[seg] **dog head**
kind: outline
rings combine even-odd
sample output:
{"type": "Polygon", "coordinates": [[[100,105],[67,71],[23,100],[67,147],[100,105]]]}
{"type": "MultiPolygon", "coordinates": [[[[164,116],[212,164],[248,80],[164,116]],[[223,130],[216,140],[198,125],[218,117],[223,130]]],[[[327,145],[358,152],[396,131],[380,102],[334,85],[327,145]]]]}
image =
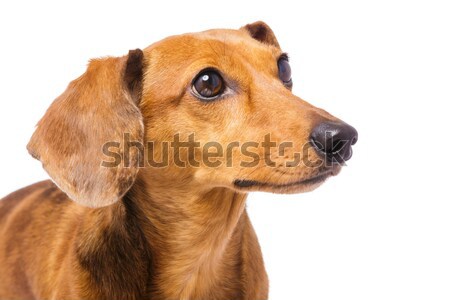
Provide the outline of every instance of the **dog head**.
{"type": "Polygon", "coordinates": [[[92,60],[85,74],[71,83],[66,91],[53,103],[39,123],[28,147],[31,154],[42,162],[44,167],[56,183],[74,200],[82,204],[95,207],[108,205],[118,200],[129,190],[138,175],[155,186],[182,185],[200,189],[223,187],[240,191],[303,192],[315,188],[329,176],[337,174],[341,164],[350,158],[353,144],[358,140],[356,130],[323,110],[315,107],[292,94],[292,80],[288,57],[282,51],[272,30],[262,21],[244,26],[238,30],[213,30],[170,37],[154,44],[143,50],[135,50],[123,57],[92,60]]]}

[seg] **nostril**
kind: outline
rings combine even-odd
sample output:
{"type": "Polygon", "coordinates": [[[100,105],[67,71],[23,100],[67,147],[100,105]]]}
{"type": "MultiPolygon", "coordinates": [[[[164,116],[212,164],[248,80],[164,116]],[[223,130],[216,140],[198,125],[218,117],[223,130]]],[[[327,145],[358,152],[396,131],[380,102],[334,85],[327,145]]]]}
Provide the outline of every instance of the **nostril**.
{"type": "Polygon", "coordinates": [[[351,146],[357,142],[358,136],[357,131],[351,126],[342,122],[324,122],[315,127],[311,135],[311,140],[313,145],[319,153],[325,154],[325,155],[329,161],[341,163],[351,158],[352,154],[352,150],[351,146]]]}
{"type": "Polygon", "coordinates": [[[329,143],[332,145],[331,153],[337,153],[341,151],[345,146],[346,144],[346,142],[342,140],[338,140],[334,141],[331,139],[329,143]]]}

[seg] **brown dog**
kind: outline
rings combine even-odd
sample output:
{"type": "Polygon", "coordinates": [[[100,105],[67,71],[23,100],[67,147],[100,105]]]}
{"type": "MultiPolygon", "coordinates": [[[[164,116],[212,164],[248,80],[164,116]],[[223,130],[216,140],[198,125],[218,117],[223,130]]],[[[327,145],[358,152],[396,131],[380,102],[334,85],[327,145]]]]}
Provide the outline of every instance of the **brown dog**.
{"type": "Polygon", "coordinates": [[[311,190],[339,171],[341,163],[351,157],[351,145],[356,142],[357,134],[352,127],[293,95],[290,90],[292,84],[287,56],[283,54],[271,29],[260,21],[236,30],[216,30],[170,37],[143,50],[133,50],[126,56],[91,60],[86,73],[71,83],[67,89],[50,107],[40,122],[28,146],[29,152],[42,163],[54,182],[44,181],[14,192],[0,202],[0,299],[267,299],[268,283],[258,242],[245,209],[247,191],[262,191],[292,193],[311,190]],[[168,141],[190,141],[195,133],[195,143],[215,145],[216,155],[194,148],[163,148],[168,141]],[[107,144],[122,140],[126,133],[133,142],[133,147],[125,149],[126,144],[107,144]],[[237,147],[252,141],[263,141],[264,147],[237,147]],[[301,153],[301,163],[294,164],[297,153],[301,153]],[[116,164],[110,158],[122,158],[123,162],[116,164]],[[292,142],[293,147],[286,147],[285,141],[292,142]],[[144,152],[138,144],[147,145],[144,152]],[[225,152],[219,145],[228,145],[225,152]],[[180,162],[201,162],[180,165],[180,162]],[[155,165],[166,160],[167,164],[155,165]]]}

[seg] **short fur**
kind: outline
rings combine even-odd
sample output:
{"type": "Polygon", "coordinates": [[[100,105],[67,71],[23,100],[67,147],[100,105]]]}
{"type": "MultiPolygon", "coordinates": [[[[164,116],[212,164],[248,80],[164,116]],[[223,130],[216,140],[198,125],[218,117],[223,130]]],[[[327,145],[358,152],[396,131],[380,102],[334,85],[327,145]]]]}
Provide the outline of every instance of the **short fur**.
{"type": "MultiPolygon", "coordinates": [[[[105,168],[100,165],[102,158],[101,147],[107,141],[121,141],[124,133],[129,133],[134,141],[154,142],[153,156],[157,162],[162,156],[160,145],[178,133],[183,140],[192,132],[200,142],[217,141],[223,145],[235,141],[262,141],[268,132],[275,141],[295,141],[299,146],[307,142],[311,131],[319,122],[338,119],[293,95],[278,79],[277,62],[281,49],[271,29],[261,21],[236,30],[216,30],[170,37],[143,50],[134,50],[125,56],[92,60],[85,74],[71,83],[63,94],[54,101],[40,122],[28,146],[30,153],[41,162],[53,180],[41,182],[12,193],[0,202],[0,299],[253,299],[268,299],[268,282],[259,245],[245,208],[247,193],[253,190],[276,192],[301,192],[310,190],[318,185],[292,183],[313,177],[325,170],[321,166],[288,168],[282,164],[294,154],[293,150],[282,155],[272,154],[275,165],[269,169],[261,163],[252,168],[240,168],[241,155],[233,150],[234,156],[227,161],[233,165],[210,168],[206,166],[179,168],[171,160],[166,168],[138,167],[139,158],[136,148],[131,153],[130,167],[105,168]],[[189,92],[192,80],[202,68],[215,66],[233,86],[233,96],[210,103],[202,102],[189,92]],[[239,187],[234,184],[237,179],[257,180],[268,184],[260,187],[239,187]]],[[[313,161],[319,155],[311,151],[308,155],[313,161]]],[[[193,155],[181,150],[180,156],[193,155]]],[[[336,166],[330,174],[339,172],[336,166]]],[[[203,153],[195,152],[198,159],[203,153]]]]}

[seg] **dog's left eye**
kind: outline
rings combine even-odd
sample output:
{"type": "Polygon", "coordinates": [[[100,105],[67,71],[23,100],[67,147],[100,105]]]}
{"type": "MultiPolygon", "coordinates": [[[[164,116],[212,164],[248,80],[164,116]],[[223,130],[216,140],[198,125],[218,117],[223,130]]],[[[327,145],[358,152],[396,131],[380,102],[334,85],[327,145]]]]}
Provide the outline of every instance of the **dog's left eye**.
{"type": "Polygon", "coordinates": [[[278,74],[280,79],[285,85],[289,87],[292,86],[291,70],[290,65],[288,59],[286,55],[283,55],[279,58],[278,63],[278,74]]]}
{"type": "Polygon", "coordinates": [[[201,98],[205,100],[211,100],[215,98],[224,91],[225,85],[223,80],[219,73],[214,70],[205,70],[200,73],[195,79],[193,83],[193,89],[196,94],[201,98]]]}

